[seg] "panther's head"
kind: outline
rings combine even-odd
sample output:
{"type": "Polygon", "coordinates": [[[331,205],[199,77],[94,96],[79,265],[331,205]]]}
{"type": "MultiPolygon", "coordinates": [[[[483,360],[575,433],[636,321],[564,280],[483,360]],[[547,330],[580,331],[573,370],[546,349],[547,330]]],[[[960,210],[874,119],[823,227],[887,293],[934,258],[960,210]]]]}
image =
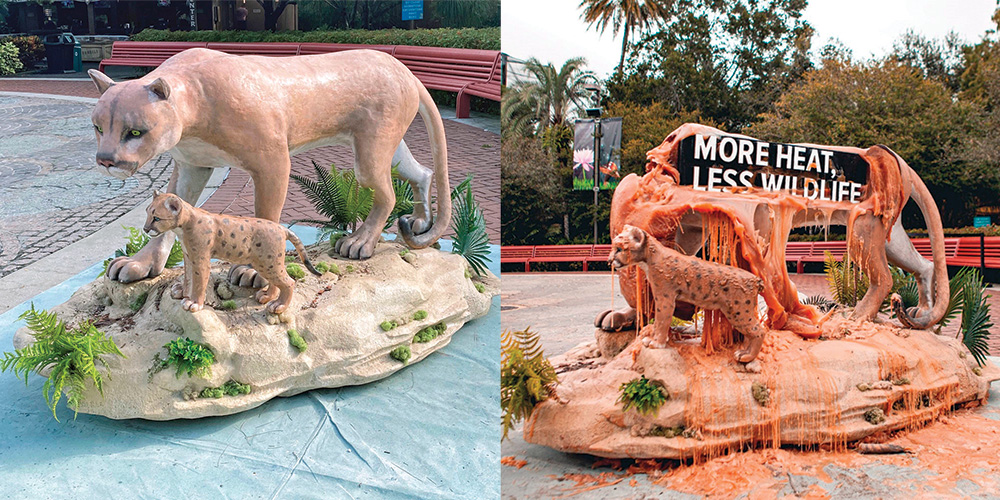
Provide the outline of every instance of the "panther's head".
{"type": "Polygon", "coordinates": [[[154,191],[154,197],[152,203],[146,208],[147,216],[147,220],[142,230],[152,237],[156,237],[166,232],[178,227],[181,223],[181,213],[184,207],[184,203],[182,199],[174,194],[154,191]]]}
{"type": "Polygon", "coordinates": [[[140,80],[117,83],[99,71],[91,69],[88,73],[102,94],[91,116],[98,145],[96,157],[97,166],[106,174],[121,179],[131,176],[144,164],[152,158],[174,147],[181,138],[182,127],[174,105],[170,99],[171,89],[167,82],[160,77],[147,82],[140,80]]]}
{"type": "Polygon", "coordinates": [[[623,231],[612,240],[612,249],[608,259],[609,263],[613,269],[621,269],[637,263],[641,261],[647,242],[647,235],[642,229],[625,224],[623,231]]]}

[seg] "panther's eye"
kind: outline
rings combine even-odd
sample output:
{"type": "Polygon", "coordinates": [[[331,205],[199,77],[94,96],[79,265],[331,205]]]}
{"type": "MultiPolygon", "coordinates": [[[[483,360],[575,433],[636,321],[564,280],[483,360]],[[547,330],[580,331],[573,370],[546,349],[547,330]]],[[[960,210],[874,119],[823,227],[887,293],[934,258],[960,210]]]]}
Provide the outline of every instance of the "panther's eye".
{"type": "Polygon", "coordinates": [[[129,135],[133,137],[138,137],[142,135],[142,132],[138,130],[134,129],[133,129],[129,131],[129,135]]]}
{"type": "Polygon", "coordinates": [[[101,126],[98,125],[94,125],[94,127],[98,134],[103,134],[103,130],[101,126]]]}
{"type": "Polygon", "coordinates": [[[159,222],[161,219],[157,217],[154,216],[152,219],[153,222],[156,223],[154,222],[159,222]]]}

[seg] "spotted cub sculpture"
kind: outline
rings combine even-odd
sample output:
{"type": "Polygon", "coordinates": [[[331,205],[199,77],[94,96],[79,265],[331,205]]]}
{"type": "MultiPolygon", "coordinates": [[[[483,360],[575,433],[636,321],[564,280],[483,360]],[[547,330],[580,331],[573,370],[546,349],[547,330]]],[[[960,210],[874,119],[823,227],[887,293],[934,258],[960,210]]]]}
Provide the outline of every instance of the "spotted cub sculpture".
{"type": "Polygon", "coordinates": [[[308,270],[316,275],[320,275],[309,260],[301,241],[294,233],[277,223],[265,219],[218,215],[192,206],[176,195],[157,191],[147,211],[147,219],[143,230],[153,238],[172,230],[181,237],[184,261],[184,283],[175,285],[170,294],[176,299],[183,299],[182,308],[193,312],[203,309],[206,290],[210,275],[210,258],[224,259],[234,264],[249,264],[268,280],[268,285],[257,292],[255,299],[273,313],[282,313],[291,302],[295,282],[287,273],[285,265],[285,240],[290,241],[308,270]]]}
{"type": "Polygon", "coordinates": [[[687,256],[665,246],[641,229],[625,224],[623,232],[614,238],[609,261],[613,268],[620,269],[635,265],[643,269],[651,286],[655,301],[654,337],[648,345],[655,348],[665,347],[670,337],[670,326],[677,300],[688,302],[704,309],[720,310],[738,332],[748,338],[745,348],[734,353],[738,362],[746,363],[754,360],[759,353],[766,330],[757,317],[757,298],[763,287],[762,281],[751,273],[741,269],[710,262],[696,257],[687,256]]]}

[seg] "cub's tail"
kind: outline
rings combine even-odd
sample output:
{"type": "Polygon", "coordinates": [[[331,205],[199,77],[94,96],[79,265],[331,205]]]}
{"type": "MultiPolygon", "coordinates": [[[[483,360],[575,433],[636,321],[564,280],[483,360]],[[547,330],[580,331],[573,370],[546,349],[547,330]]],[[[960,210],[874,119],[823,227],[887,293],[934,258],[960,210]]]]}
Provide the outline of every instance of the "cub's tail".
{"type": "Polygon", "coordinates": [[[292,243],[298,255],[301,259],[308,270],[315,275],[320,276],[322,273],[315,269],[315,268],[309,259],[307,254],[301,241],[290,229],[286,228],[286,239],[292,243]]]}

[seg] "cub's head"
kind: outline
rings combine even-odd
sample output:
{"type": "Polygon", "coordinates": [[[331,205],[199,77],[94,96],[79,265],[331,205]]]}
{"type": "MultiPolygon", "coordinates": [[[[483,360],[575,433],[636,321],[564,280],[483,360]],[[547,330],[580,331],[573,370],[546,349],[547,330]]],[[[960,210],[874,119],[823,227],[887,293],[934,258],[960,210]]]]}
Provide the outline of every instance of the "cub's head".
{"type": "Polygon", "coordinates": [[[175,146],[181,137],[182,127],[171,98],[171,88],[162,77],[146,82],[139,80],[129,82],[117,83],[99,71],[91,69],[88,73],[102,94],[92,114],[92,120],[98,145],[96,157],[96,162],[103,173],[121,179],[131,176],[144,164],[153,157],[166,151],[175,146]]]}
{"type": "Polygon", "coordinates": [[[612,249],[608,259],[609,263],[613,269],[618,269],[630,266],[644,260],[644,255],[648,236],[642,229],[625,224],[623,231],[612,240],[612,249]]]}
{"type": "Polygon", "coordinates": [[[146,209],[147,215],[147,219],[143,229],[150,237],[155,237],[179,226],[181,213],[185,203],[181,198],[174,194],[154,191],[154,197],[152,202],[146,209]]]}

